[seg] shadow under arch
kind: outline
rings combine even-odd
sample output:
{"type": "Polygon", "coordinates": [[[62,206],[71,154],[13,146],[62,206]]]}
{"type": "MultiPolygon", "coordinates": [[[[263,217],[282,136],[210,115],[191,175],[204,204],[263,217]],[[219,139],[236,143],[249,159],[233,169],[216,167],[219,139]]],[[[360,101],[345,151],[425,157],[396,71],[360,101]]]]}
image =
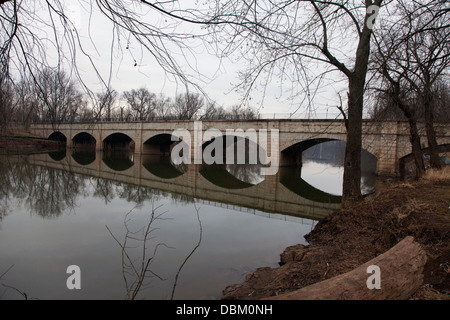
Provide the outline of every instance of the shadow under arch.
{"type": "MultiPolygon", "coordinates": [[[[335,166],[343,166],[345,158],[345,150],[346,142],[342,140],[325,138],[321,138],[317,139],[312,139],[303,141],[295,144],[287,148],[282,151],[282,157],[288,157],[288,159],[283,159],[283,163],[297,167],[301,167],[303,160],[310,160],[313,158],[318,162],[325,162],[330,163],[335,166]]],[[[375,172],[377,165],[377,157],[366,149],[362,148],[361,154],[362,172],[375,172]]]]}
{"type": "Polygon", "coordinates": [[[72,138],[72,146],[73,148],[82,149],[90,149],[94,148],[95,150],[96,143],[96,139],[90,134],[86,132],[81,132],[77,134],[72,138]]]}
{"type": "Polygon", "coordinates": [[[144,155],[143,157],[142,164],[145,169],[155,176],[164,179],[173,179],[178,177],[184,174],[187,170],[187,165],[184,164],[176,165],[172,163],[170,157],[166,156],[154,155],[144,155]]]}
{"type": "Polygon", "coordinates": [[[173,135],[169,133],[163,133],[153,136],[146,140],[143,144],[143,154],[157,154],[165,156],[170,155],[171,147],[179,142],[172,140],[173,135]]]}
{"type": "Polygon", "coordinates": [[[341,203],[343,197],[339,196],[330,194],[316,188],[311,185],[307,182],[301,178],[300,168],[283,167],[279,169],[279,175],[280,183],[288,189],[301,197],[315,202],[324,203],[341,203]]]}
{"type": "Polygon", "coordinates": [[[117,132],[118,133],[113,133],[107,136],[103,141],[103,150],[106,151],[114,151],[118,150],[123,151],[134,151],[135,145],[135,143],[132,138],[127,135],[126,134],[117,132]]]}

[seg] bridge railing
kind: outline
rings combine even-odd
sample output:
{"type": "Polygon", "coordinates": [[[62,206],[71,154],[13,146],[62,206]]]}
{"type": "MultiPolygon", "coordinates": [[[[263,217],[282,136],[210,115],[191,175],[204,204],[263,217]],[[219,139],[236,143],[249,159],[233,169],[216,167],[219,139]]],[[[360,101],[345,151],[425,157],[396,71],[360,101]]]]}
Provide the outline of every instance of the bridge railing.
{"type": "MultiPolygon", "coordinates": [[[[154,116],[145,118],[133,117],[109,117],[111,118],[100,117],[88,119],[82,118],[78,118],[67,120],[62,120],[56,121],[57,124],[68,123],[103,122],[129,122],[152,121],[186,121],[201,120],[205,121],[212,120],[245,121],[254,120],[328,120],[343,120],[342,114],[331,113],[317,113],[298,112],[294,113],[259,113],[252,116],[239,116],[217,117],[211,117],[213,118],[199,116],[191,119],[182,119],[173,116],[161,117],[154,116]]],[[[35,122],[36,123],[55,123],[55,121],[42,119],[35,122]]]]}

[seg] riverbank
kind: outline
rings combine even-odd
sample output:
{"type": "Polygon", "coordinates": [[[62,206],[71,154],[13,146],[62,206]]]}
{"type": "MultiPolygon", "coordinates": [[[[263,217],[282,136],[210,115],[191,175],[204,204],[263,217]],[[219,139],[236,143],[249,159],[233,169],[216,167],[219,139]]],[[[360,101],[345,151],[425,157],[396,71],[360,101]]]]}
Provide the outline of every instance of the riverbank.
{"type": "Polygon", "coordinates": [[[377,193],[367,198],[362,202],[348,208],[339,210],[318,222],[316,226],[305,238],[309,244],[289,247],[280,255],[280,267],[276,268],[263,267],[248,275],[243,283],[228,286],[223,292],[223,299],[258,299],[271,297],[296,290],[350,271],[387,251],[408,236],[413,236],[426,252],[428,261],[425,266],[423,285],[408,299],[433,300],[450,299],[450,165],[439,172],[431,171],[420,181],[386,182],[378,188],[377,193]]]}
{"type": "MultiPolygon", "coordinates": [[[[15,132],[8,132],[6,133],[0,134],[0,154],[9,154],[26,153],[45,152],[54,151],[60,149],[62,146],[60,142],[46,139],[39,137],[31,136],[25,133],[15,132]]],[[[65,149],[65,144],[63,146],[65,149]]]]}

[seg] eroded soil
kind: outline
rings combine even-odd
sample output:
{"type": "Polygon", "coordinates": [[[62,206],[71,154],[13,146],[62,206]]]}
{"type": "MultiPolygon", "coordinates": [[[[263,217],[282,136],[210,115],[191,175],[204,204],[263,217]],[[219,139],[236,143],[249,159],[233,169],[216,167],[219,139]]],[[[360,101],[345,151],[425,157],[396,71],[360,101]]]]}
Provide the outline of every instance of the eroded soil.
{"type": "Polygon", "coordinates": [[[450,180],[448,176],[443,178],[409,182],[388,183],[379,188],[379,192],[360,203],[338,211],[318,222],[317,226],[305,237],[309,244],[289,247],[280,255],[280,267],[276,268],[263,267],[248,275],[243,283],[228,286],[223,292],[223,299],[256,299],[269,297],[295,290],[349,271],[385,252],[409,235],[414,237],[416,242],[421,243],[427,254],[427,263],[425,267],[423,284],[410,299],[450,299],[450,180]]]}

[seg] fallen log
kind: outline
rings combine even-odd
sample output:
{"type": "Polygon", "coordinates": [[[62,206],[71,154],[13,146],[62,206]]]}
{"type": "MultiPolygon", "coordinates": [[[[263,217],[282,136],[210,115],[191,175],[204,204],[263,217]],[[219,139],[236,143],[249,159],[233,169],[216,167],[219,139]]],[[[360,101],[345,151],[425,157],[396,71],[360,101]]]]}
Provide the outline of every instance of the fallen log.
{"type": "Polygon", "coordinates": [[[423,282],[423,270],[427,259],[425,252],[419,244],[415,242],[413,237],[408,236],[391,249],[357,268],[349,272],[303,288],[291,292],[276,296],[266,298],[263,300],[404,300],[411,296],[423,282]]]}

